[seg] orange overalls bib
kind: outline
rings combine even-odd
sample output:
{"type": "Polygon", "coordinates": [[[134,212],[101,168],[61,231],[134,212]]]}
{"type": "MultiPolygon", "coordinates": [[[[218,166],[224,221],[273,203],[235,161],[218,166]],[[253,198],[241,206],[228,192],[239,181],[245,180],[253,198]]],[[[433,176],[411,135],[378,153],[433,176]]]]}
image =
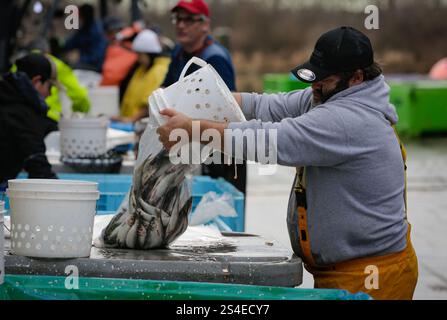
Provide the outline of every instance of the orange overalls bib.
{"type": "MultiPolygon", "coordinates": [[[[411,224],[408,225],[407,242],[407,247],[401,252],[381,256],[361,258],[326,266],[318,266],[315,262],[311,250],[307,221],[307,210],[304,177],[305,179],[305,172],[304,168],[300,168],[297,172],[297,177],[295,187],[295,192],[297,204],[297,212],[299,239],[304,265],[307,271],[313,275],[315,288],[325,288],[344,289],[354,293],[361,291],[366,293],[375,299],[412,299],[416,285],[418,276],[418,267],[417,258],[410,239],[411,224]],[[373,272],[376,272],[378,282],[374,284],[373,272]]],[[[396,136],[400,145],[405,171],[405,189],[404,193],[405,211],[407,207],[406,200],[406,151],[396,132],[396,136]]]]}

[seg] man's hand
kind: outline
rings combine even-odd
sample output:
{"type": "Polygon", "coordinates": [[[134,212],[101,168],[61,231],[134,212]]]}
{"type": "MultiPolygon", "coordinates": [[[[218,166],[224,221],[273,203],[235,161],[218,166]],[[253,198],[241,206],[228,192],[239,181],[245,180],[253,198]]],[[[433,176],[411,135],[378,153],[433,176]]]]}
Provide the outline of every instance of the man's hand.
{"type": "Polygon", "coordinates": [[[234,92],[232,93],[234,97],[240,108],[242,108],[242,97],[241,93],[237,92],[234,92]]]}
{"type": "Polygon", "coordinates": [[[165,124],[161,126],[156,130],[159,135],[159,139],[165,148],[169,150],[179,141],[169,141],[169,136],[174,129],[182,129],[186,131],[190,140],[192,135],[192,119],[185,115],[171,108],[160,110],[160,114],[164,116],[169,117],[169,120],[165,124]]]}

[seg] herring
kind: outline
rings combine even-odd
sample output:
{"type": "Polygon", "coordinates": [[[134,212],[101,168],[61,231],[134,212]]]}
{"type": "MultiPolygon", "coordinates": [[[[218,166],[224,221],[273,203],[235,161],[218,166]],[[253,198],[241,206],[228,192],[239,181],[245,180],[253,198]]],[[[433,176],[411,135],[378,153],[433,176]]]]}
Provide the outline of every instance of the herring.
{"type": "Polygon", "coordinates": [[[147,249],[166,247],[181,235],[186,229],[188,225],[188,215],[191,210],[192,203],[191,190],[186,182],[185,178],[192,168],[191,166],[182,164],[172,164],[169,159],[167,151],[163,150],[157,154],[149,156],[135,171],[133,179],[133,185],[126,200],[129,208],[121,207],[118,214],[113,217],[109,224],[102,232],[101,236],[106,247],[116,248],[147,249]]]}

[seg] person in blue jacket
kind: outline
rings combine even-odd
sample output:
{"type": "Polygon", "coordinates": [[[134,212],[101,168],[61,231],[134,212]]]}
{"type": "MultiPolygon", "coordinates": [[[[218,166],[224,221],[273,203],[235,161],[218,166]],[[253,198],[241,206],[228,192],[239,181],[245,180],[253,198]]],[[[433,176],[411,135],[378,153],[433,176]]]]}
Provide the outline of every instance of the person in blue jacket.
{"type": "Polygon", "coordinates": [[[101,72],[104,59],[107,42],[101,24],[95,21],[94,7],[89,4],[84,4],[79,8],[80,28],[75,34],[68,38],[63,48],[63,51],[68,51],[76,49],[80,51],[80,58],[74,67],[81,69],[86,69],[101,72]]]}
{"type": "MultiPolygon", "coordinates": [[[[166,77],[161,87],[166,87],[178,81],[181,73],[186,64],[191,58],[195,56],[200,58],[213,66],[231,91],[236,91],[235,76],[235,72],[230,54],[227,49],[217,42],[213,38],[210,34],[210,11],[208,6],[204,0],[189,0],[191,1],[180,0],[171,11],[172,13],[171,19],[175,28],[177,43],[171,54],[171,63],[166,77]]],[[[222,177],[233,184],[241,191],[245,193],[246,185],[246,164],[237,164],[237,175],[235,176],[234,167],[223,164],[202,165],[202,174],[210,176],[214,178],[222,177]]],[[[197,70],[198,66],[193,65],[188,69],[187,75],[197,70]]]]}

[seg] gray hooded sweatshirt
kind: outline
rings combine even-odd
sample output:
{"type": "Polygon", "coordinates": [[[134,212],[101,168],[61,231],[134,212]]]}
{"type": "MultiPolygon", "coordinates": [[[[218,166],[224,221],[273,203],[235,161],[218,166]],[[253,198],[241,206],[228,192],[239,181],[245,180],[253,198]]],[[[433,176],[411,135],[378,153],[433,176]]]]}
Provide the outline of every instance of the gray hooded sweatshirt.
{"type": "MultiPolygon", "coordinates": [[[[404,166],[397,138],[391,125],[397,122],[396,110],[389,102],[389,87],[382,76],[349,88],[336,94],[323,104],[313,106],[311,88],[280,94],[242,94],[242,109],[248,121],[241,123],[229,123],[229,129],[253,130],[264,129],[267,142],[269,129],[277,129],[277,162],[281,165],[306,167],[307,220],[312,255],[317,265],[327,265],[357,258],[384,255],[405,250],[407,227],[404,204],[404,166]]],[[[295,195],[292,188],[289,201],[288,226],[292,247],[297,256],[302,256],[296,218],[295,195]]],[[[232,139],[232,146],[225,145],[225,152],[235,155],[235,136],[226,131],[225,140],[232,139]]],[[[256,161],[249,153],[244,153],[244,159],[256,161]]]]}

